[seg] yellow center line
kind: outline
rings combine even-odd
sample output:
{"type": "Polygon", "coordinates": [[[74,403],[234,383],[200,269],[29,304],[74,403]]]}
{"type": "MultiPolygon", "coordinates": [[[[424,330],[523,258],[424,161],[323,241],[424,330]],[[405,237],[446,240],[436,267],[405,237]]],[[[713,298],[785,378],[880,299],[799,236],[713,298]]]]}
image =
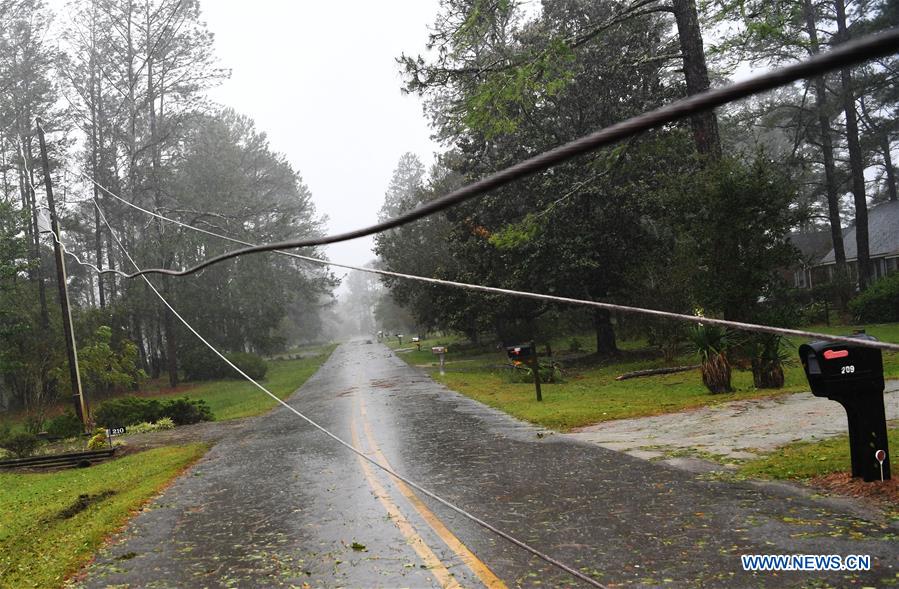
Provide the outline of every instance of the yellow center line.
{"type": "MultiPolygon", "coordinates": [[[[504,582],[495,575],[466,545],[461,542],[403,481],[393,478],[394,482],[399,490],[409,501],[420,515],[433,530],[473,573],[479,578],[487,589],[508,589],[504,582]]],[[[374,457],[382,464],[392,469],[389,462],[380,449],[375,439],[368,421],[364,400],[361,396],[357,396],[362,420],[363,428],[374,457]]]]}
{"type": "MultiPolygon", "coordinates": [[[[385,508],[390,518],[406,539],[408,543],[419,556],[427,567],[437,580],[441,587],[445,589],[461,589],[461,586],[442,562],[427,545],[390,497],[375,475],[370,464],[360,456],[357,457],[367,481],[373,490],[376,496],[385,508]]],[[[355,416],[351,421],[352,444],[359,449],[360,441],[357,432],[355,416]]]]}

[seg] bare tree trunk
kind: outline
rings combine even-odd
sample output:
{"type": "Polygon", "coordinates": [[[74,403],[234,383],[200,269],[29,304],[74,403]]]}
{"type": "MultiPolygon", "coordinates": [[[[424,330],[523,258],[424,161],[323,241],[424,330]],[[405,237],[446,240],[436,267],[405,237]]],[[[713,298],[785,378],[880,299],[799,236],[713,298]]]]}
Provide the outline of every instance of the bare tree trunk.
{"type": "MultiPolygon", "coordinates": [[[[151,20],[150,2],[145,2],[145,38],[147,45],[146,70],[147,98],[149,117],[151,151],[151,159],[154,199],[157,208],[162,208],[162,193],[160,186],[161,149],[158,138],[156,103],[156,89],[154,83],[154,70],[156,55],[151,54],[158,46],[150,43],[153,36],[151,20]]],[[[164,334],[166,345],[167,370],[170,384],[174,388],[178,383],[178,365],[175,323],[173,313],[167,307],[164,311],[164,334]]],[[[161,220],[157,219],[156,225],[159,242],[161,246],[162,267],[167,268],[171,265],[172,256],[167,253],[165,234],[165,228],[161,220]]],[[[166,276],[163,281],[163,290],[167,299],[172,300],[171,282],[166,276]]],[[[165,31],[159,31],[159,35],[163,35],[165,31]]]]}
{"type": "Polygon", "coordinates": [[[618,353],[614,328],[611,322],[611,315],[609,311],[604,309],[594,309],[594,325],[596,336],[597,354],[602,355],[612,355],[618,353]]]}
{"type": "Polygon", "coordinates": [[[881,150],[884,161],[885,171],[886,171],[888,192],[890,201],[897,201],[897,187],[895,175],[895,169],[892,161],[890,140],[887,133],[883,132],[880,137],[881,143],[881,150]]]}
{"type": "MultiPolygon", "coordinates": [[[[95,68],[96,64],[94,46],[91,50],[90,76],[91,126],[91,174],[94,180],[98,180],[97,165],[99,113],[97,111],[97,88],[95,68]]],[[[95,209],[94,219],[95,227],[94,245],[96,262],[98,268],[102,269],[103,261],[101,221],[99,211],[95,209]]],[[[97,275],[99,307],[105,309],[105,292],[102,273],[97,275]]],[[[95,200],[99,200],[98,187],[93,183],[93,196],[95,200]]],[[[92,30],[92,35],[96,34],[92,30]]]]}
{"type": "MultiPolygon", "coordinates": [[[[176,333],[173,314],[167,307],[164,313],[164,324],[166,348],[166,366],[169,378],[170,385],[173,387],[177,386],[179,381],[178,372],[176,333]]],[[[170,277],[166,276],[163,279],[163,290],[167,299],[171,301],[170,277]]]]}
{"type": "Polygon", "coordinates": [[[49,313],[47,304],[46,287],[43,271],[40,244],[40,232],[38,220],[38,211],[34,185],[35,181],[31,142],[23,137],[22,141],[25,146],[24,152],[28,162],[27,171],[25,171],[26,193],[31,214],[33,242],[33,256],[36,264],[35,277],[37,281],[41,322],[42,327],[46,329],[49,325],[49,313]]]}
{"type": "MultiPolygon", "coordinates": [[[[709,90],[710,84],[695,0],[672,0],[672,10],[675,17],[683,60],[684,73],[688,96],[709,90]]],[[[721,156],[721,148],[717,117],[713,110],[707,110],[690,118],[697,152],[717,161],[721,156]]]]}
{"type": "Polygon", "coordinates": [[[149,358],[143,332],[141,321],[137,315],[135,314],[132,318],[133,331],[135,340],[137,342],[140,366],[145,370],[149,372],[150,368],[149,358]]]}
{"type": "MultiPolygon", "coordinates": [[[[826,193],[832,245],[834,250],[837,273],[839,277],[848,277],[839,206],[839,197],[837,184],[836,171],[833,153],[832,132],[829,116],[826,109],[827,105],[827,93],[826,82],[824,76],[818,76],[814,80],[817,113],[825,176],[826,193]]],[[[803,7],[807,33],[810,41],[809,52],[813,55],[820,53],[820,48],[817,32],[817,18],[811,0],[803,0],[803,7]]],[[[840,295],[838,301],[841,308],[845,308],[847,302],[846,297],[840,295]]]]}
{"type": "Polygon", "coordinates": [[[890,201],[897,201],[897,189],[895,175],[891,152],[891,144],[888,130],[883,126],[877,124],[868,111],[864,95],[861,95],[859,102],[861,109],[862,121],[865,125],[868,132],[877,138],[878,144],[878,149],[882,157],[885,171],[887,178],[887,188],[890,201]]]}
{"type": "MultiPolygon", "coordinates": [[[[843,103],[846,121],[847,144],[849,153],[852,190],[854,198],[857,257],[858,290],[865,290],[870,280],[870,271],[867,202],[865,193],[864,164],[860,146],[854,93],[852,86],[852,74],[850,68],[845,67],[841,69],[841,80],[843,103]]],[[[844,0],[834,0],[837,23],[839,44],[848,41],[844,0]]]]}
{"type": "MultiPolygon", "coordinates": [[[[110,270],[115,270],[116,268],[112,236],[107,231],[107,265],[110,270]]],[[[110,301],[114,300],[117,296],[117,287],[115,274],[109,274],[109,297],[110,301]]]]}

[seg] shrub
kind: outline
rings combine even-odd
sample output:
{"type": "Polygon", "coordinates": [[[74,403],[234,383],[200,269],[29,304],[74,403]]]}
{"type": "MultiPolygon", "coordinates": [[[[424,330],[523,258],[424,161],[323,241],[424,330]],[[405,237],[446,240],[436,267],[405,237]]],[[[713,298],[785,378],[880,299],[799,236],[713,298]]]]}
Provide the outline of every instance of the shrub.
{"type": "Polygon", "coordinates": [[[42,431],[43,431],[45,420],[42,413],[31,413],[26,416],[24,424],[24,428],[26,432],[36,435],[42,431]]]}
{"type": "Polygon", "coordinates": [[[858,321],[868,323],[878,323],[899,321],[899,273],[894,273],[871,284],[868,289],[849,302],[850,309],[858,321]]]}
{"type": "Polygon", "coordinates": [[[82,422],[72,411],[68,411],[50,420],[47,426],[47,432],[50,436],[62,438],[69,438],[79,436],[82,432],[82,422]]]}
{"type": "MultiPolygon", "coordinates": [[[[239,374],[219,357],[207,349],[196,349],[185,353],[182,358],[186,380],[211,380],[229,378],[241,378],[239,374]]],[[[267,372],[267,366],[265,362],[260,356],[248,353],[239,352],[224,354],[228,359],[252,378],[257,380],[264,378],[267,372]]]]}
{"type": "MultiPolygon", "coordinates": [[[[261,380],[266,376],[267,370],[267,363],[259,356],[254,354],[242,353],[225,354],[227,358],[241,369],[249,376],[255,380],[261,380]]],[[[237,377],[236,372],[228,366],[230,373],[230,377],[237,377]]]]}
{"type": "Polygon", "coordinates": [[[10,435],[0,440],[0,447],[7,451],[17,458],[23,458],[32,455],[39,445],[40,441],[35,434],[27,432],[22,432],[10,435]]]}
{"type": "Polygon", "coordinates": [[[106,448],[108,445],[108,439],[106,435],[105,431],[100,431],[102,432],[97,433],[89,440],[88,445],[88,450],[98,450],[106,448]]]}
{"type": "MultiPolygon", "coordinates": [[[[509,365],[507,375],[510,382],[525,383],[534,383],[533,369],[529,366],[522,363],[509,365]]],[[[562,372],[558,364],[541,362],[539,366],[539,372],[541,383],[557,383],[562,382],[562,372]]]]}
{"type": "Polygon", "coordinates": [[[211,420],[213,415],[204,400],[192,400],[186,397],[161,402],[155,399],[148,399],[131,396],[110,400],[102,403],[96,411],[94,416],[97,423],[105,427],[132,426],[143,423],[157,423],[167,417],[173,425],[182,425],[211,420]]]}
{"type": "Polygon", "coordinates": [[[201,421],[208,421],[212,420],[212,413],[205,401],[201,400],[193,400],[186,397],[171,400],[165,403],[162,409],[162,415],[171,419],[177,425],[183,425],[197,423],[201,421]]]}
{"type": "Polygon", "coordinates": [[[130,396],[108,400],[102,403],[93,414],[97,424],[108,427],[128,426],[144,422],[154,422],[163,415],[163,407],[158,400],[130,396]]]}
{"type": "Polygon", "coordinates": [[[144,422],[129,427],[127,433],[132,434],[144,433],[174,429],[176,426],[175,422],[170,417],[161,417],[156,423],[144,422]]]}
{"type": "Polygon", "coordinates": [[[688,336],[695,352],[700,359],[702,380],[707,389],[713,394],[718,393],[732,392],[731,379],[731,368],[727,358],[727,351],[732,343],[731,339],[726,331],[715,326],[703,325],[697,325],[688,330],[688,336]]]}
{"type": "Polygon", "coordinates": [[[175,422],[169,417],[162,417],[154,424],[156,431],[161,431],[174,429],[176,426],[175,422]]]}
{"type": "Polygon", "coordinates": [[[135,424],[127,428],[126,434],[136,434],[149,432],[156,431],[154,423],[146,422],[140,422],[142,423],[135,424]]]}
{"type": "Polygon", "coordinates": [[[751,356],[751,362],[754,384],[757,389],[778,389],[784,386],[785,379],[783,366],[788,360],[790,355],[783,337],[775,334],[755,333],[747,340],[747,347],[751,356]]]}

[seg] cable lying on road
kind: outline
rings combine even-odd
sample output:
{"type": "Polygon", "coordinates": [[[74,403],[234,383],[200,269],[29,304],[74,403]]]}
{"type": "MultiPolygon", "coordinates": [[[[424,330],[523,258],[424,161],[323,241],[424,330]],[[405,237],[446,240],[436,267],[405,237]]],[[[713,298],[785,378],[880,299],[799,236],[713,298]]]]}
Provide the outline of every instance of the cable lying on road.
{"type": "MultiPolygon", "coordinates": [[[[352,452],[378,468],[448,508],[465,517],[491,532],[550,564],[592,586],[601,589],[608,589],[594,579],[542,552],[479,518],[377,461],[302,413],[281,399],[247,374],[232,362],[191,326],[172,306],[154,286],[145,275],[141,275],[146,284],[175,317],[208,348],[244,378],[281,405],[292,412],[315,428],[352,452]]],[[[99,203],[94,200],[94,204],[102,220],[119,248],[135,269],[140,271],[139,267],[126,249],[108,221],[99,203]]]]}
{"type": "Polygon", "coordinates": [[[870,59],[891,54],[899,50],[899,26],[881,33],[870,35],[841,45],[827,52],[816,55],[804,61],[732,84],[694,95],[661,108],[639,115],[539,154],[422,205],[404,214],[367,227],[335,235],[249,246],[219,255],[184,270],[152,268],[129,274],[129,278],[145,274],[188,275],[220,262],[247,254],[336,243],[382,232],[411,222],[449,208],[517,180],[548,169],[558,164],[618,141],[631,137],[655,127],[805,78],[870,59]]]}
{"type": "MultiPolygon", "coordinates": [[[[899,344],[834,335],[804,330],[777,327],[676,313],[652,309],[550,295],[453,281],[344,264],[298,254],[281,250],[271,250],[277,253],[319,265],[333,266],[350,270],[439,285],[551,302],[597,308],[624,313],[646,315],[665,319],[718,326],[752,332],[756,332],[851,344],[851,345],[899,352],[899,344]]],[[[194,231],[243,245],[254,246],[249,242],[193,226],[138,206],[117,195],[101,185],[88,175],[78,172],[83,177],[98,187],[102,192],[135,209],[160,219],[194,231]]],[[[123,275],[119,270],[104,270],[100,273],[108,272],[123,275]]],[[[89,265],[96,270],[95,266],[89,265]]]]}

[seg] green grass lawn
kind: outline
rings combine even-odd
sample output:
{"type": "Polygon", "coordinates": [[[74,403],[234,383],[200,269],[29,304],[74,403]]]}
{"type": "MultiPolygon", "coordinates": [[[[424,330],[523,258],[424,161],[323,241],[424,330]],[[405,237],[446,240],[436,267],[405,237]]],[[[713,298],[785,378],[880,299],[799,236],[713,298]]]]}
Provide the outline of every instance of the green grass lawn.
{"type": "MultiPolygon", "coordinates": [[[[761,458],[743,463],[739,469],[742,474],[755,478],[784,479],[806,479],[838,472],[849,472],[851,468],[848,434],[838,437],[812,442],[797,442],[782,447],[761,458]]],[[[888,428],[889,444],[891,448],[899,448],[899,427],[888,428]]]]}
{"type": "MultiPolygon", "coordinates": [[[[698,370],[681,373],[616,381],[615,377],[626,372],[665,366],[662,358],[653,358],[645,343],[639,340],[622,342],[620,347],[626,351],[621,360],[567,371],[563,383],[543,385],[543,402],[537,403],[532,383],[511,383],[500,366],[506,363],[506,354],[486,345],[474,347],[455,336],[423,340],[420,350],[400,352],[399,356],[411,364],[426,368],[436,380],[461,393],[520,418],[546,427],[563,430],[608,420],[668,413],[742,399],[794,393],[808,390],[807,382],[797,356],[785,369],[785,387],[778,390],[755,390],[750,371],[734,369],[732,380],[735,392],[730,394],[710,395],[702,384],[698,370]],[[446,376],[436,372],[436,357],[429,351],[432,345],[448,345],[446,376]]],[[[867,333],[884,341],[899,342],[899,324],[867,325],[867,333]]],[[[899,378],[899,354],[883,353],[886,378],[899,378]]],[[[854,326],[812,326],[809,330],[838,334],[850,334],[854,326]]],[[[586,353],[594,350],[594,340],[587,334],[577,338],[586,353]]],[[[684,354],[675,359],[674,365],[688,365],[699,362],[690,354],[684,354]]],[[[551,342],[557,353],[566,348],[571,336],[551,342]]],[[[388,345],[396,350],[399,346],[394,338],[388,345]]],[[[402,348],[416,347],[405,339],[402,348]]],[[[544,344],[537,342],[541,352],[544,344]]],[[[790,342],[797,347],[801,342],[790,342]]]]}
{"type": "MultiPolygon", "coordinates": [[[[216,421],[236,419],[265,413],[277,405],[276,401],[245,380],[241,379],[214,381],[200,384],[183,392],[159,395],[158,398],[165,398],[186,396],[192,399],[202,399],[208,404],[216,421]]],[[[337,344],[333,344],[319,349],[317,356],[294,360],[278,360],[268,361],[268,372],[261,384],[281,399],[285,399],[305,383],[330,356],[337,344]]]]}
{"type": "Polygon", "coordinates": [[[0,528],[0,587],[20,587],[51,588],[62,586],[64,579],[85,564],[108,536],[124,525],[131,513],[159,492],[168,482],[205,453],[207,447],[200,444],[153,449],[89,468],[41,474],[0,474],[0,513],[2,517],[0,528]],[[87,494],[95,500],[81,511],[77,510],[80,495],[87,494]]]}

